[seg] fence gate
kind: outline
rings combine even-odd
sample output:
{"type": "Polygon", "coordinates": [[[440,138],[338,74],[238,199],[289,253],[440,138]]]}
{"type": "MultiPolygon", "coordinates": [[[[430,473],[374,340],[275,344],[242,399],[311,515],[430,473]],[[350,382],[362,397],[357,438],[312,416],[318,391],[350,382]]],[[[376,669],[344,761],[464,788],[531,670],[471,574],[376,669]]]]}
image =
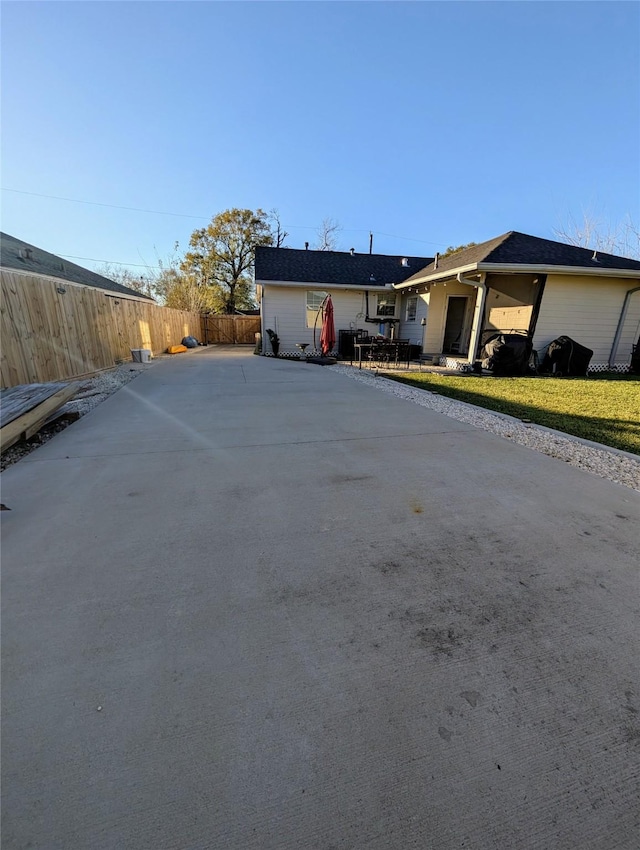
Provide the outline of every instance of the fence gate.
{"type": "Polygon", "coordinates": [[[255,344],[255,333],[260,332],[260,316],[224,315],[210,315],[202,317],[202,341],[211,344],[255,344]]]}

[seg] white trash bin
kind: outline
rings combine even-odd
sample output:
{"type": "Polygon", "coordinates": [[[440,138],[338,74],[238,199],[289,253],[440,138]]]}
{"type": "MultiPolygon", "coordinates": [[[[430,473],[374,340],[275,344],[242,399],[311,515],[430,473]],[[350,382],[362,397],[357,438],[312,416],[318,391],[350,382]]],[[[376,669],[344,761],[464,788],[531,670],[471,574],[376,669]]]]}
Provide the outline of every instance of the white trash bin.
{"type": "Polygon", "coordinates": [[[144,363],[149,363],[151,360],[152,351],[148,349],[131,349],[131,353],[133,362],[144,363]]]}

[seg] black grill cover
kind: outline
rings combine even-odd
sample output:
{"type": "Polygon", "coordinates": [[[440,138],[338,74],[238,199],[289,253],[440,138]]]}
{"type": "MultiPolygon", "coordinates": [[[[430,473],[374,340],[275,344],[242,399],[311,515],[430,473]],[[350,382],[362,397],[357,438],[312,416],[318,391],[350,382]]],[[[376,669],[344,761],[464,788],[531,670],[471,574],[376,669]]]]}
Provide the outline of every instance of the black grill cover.
{"type": "Polygon", "coordinates": [[[482,354],[482,367],[493,372],[497,376],[521,376],[528,373],[528,365],[532,350],[532,343],[529,337],[521,334],[497,334],[485,342],[482,354]]]}
{"type": "Polygon", "coordinates": [[[581,345],[567,336],[561,336],[550,343],[539,370],[542,372],[555,374],[557,376],[586,376],[589,364],[593,355],[593,351],[581,345]]]}

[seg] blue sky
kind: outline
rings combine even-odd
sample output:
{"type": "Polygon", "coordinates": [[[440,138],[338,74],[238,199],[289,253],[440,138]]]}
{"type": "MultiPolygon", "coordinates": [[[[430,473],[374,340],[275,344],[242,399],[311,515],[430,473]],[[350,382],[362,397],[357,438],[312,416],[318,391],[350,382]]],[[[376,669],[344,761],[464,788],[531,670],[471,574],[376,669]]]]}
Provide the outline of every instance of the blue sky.
{"type": "Polygon", "coordinates": [[[290,234],[288,245],[301,248],[326,216],[341,223],[340,248],[368,251],[368,231],[375,232],[375,252],[429,256],[451,244],[485,240],[511,229],[553,238],[553,228],[588,209],[606,225],[629,215],[640,220],[640,4],[624,2],[61,2],[4,2],[2,8],[2,187],[29,192],[182,215],[169,217],[2,191],[2,229],[57,254],[134,264],[152,263],[170,253],[176,240],[185,248],[192,230],[226,207],[277,208],[290,234]]]}

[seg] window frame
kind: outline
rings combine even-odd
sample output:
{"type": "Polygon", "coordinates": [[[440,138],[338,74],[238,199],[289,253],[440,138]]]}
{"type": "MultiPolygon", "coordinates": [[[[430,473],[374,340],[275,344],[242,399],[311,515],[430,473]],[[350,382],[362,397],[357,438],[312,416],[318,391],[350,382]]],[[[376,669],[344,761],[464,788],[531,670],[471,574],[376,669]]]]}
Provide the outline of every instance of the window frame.
{"type": "Polygon", "coordinates": [[[405,318],[405,322],[415,322],[417,318],[418,295],[414,296],[409,296],[406,301],[405,318]],[[410,306],[414,307],[412,313],[414,314],[410,315],[410,306]]]}
{"type": "Polygon", "coordinates": [[[398,297],[396,292],[385,291],[384,293],[377,293],[376,310],[376,317],[384,318],[387,317],[395,317],[398,300],[397,299],[398,297]],[[393,299],[392,305],[382,305],[380,300],[389,300],[393,299]]]}
{"type": "Polygon", "coordinates": [[[308,329],[313,329],[316,324],[316,319],[321,310],[322,304],[328,295],[328,291],[318,290],[306,290],[305,297],[305,327],[308,329]],[[310,296],[322,296],[319,301],[315,297],[313,305],[310,305],[310,296]]]}

